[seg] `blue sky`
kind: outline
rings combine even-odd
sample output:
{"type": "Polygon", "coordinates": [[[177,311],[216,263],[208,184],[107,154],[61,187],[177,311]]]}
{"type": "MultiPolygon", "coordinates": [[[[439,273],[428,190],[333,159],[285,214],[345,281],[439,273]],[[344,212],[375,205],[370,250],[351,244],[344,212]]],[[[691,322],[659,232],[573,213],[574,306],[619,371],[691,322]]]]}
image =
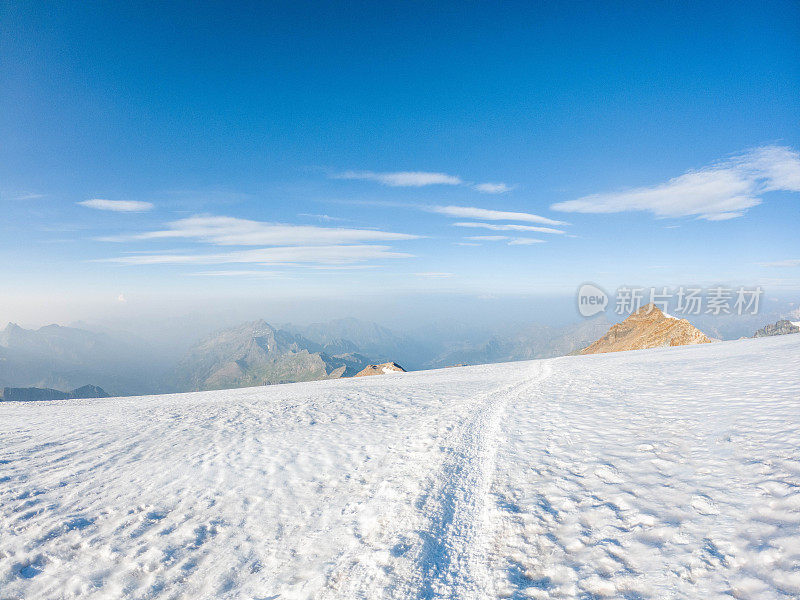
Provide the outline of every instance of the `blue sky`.
{"type": "Polygon", "coordinates": [[[800,93],[800,7],[796,2],[575,4],[477,3],[434,6],[420,3],[254,3],[197,7],[196,3],[103,5],[3,2],[0,6],[0,275],[9,286],[0,303],[5,320],[52,318],[72,310],[95,312],[174,299],[263,300],[442,293],[489,295],[562,293],[590,280],[604,285],[761,284],[781,290],[800,290],[800,93]]]}

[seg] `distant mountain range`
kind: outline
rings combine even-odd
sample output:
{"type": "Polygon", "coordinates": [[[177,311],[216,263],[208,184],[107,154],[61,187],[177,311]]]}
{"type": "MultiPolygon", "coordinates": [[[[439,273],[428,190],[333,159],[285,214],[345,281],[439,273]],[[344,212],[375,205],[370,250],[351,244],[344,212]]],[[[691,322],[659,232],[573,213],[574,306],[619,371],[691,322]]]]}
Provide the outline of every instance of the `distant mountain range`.
{"type": "Polygon", "coordinates": [[[377,323],[353,318],[342,318],[323,323],[319,322],[303,326],[287,324],[281,326],[282,330],[294,333],[323,347],[324,351],[330,354],[336,354],[357,352],[370,358],[377,363],[396,361],[413,371],[430,367],[433,360],[442,350],[440,344],[420,336],[413,336],[395,332],[377,323]]]}
{"type": "Polygon", "coordinates": [[[605,333],[611,324],[604,315],[600,316],[563,327],[558,327],[536,324],[513,327],[493,335],[483,343],[476,345],[466,345],[461,348],[443,353],[428,363],[428,368],[456,365],[470,365],[538,359],[567,355],[586,346],[605,333]]]}
{"type": "MultiPolygon", "coordinates": [[[[100,386],[111,395],[132,395],[227,388],[353,376],[368,365],[395,362],[410,370],[548,358],[578,352],[604,335],[614,323],[603,315],[564,326],[522,323],[480,330],[467,321],[452,327],[434,324],[398,331],[372,321],[348,318],[302,325],[286,324],[274,326],[262,320],[240,324],[211,334],[197,341],[187,329],[167,346],[152,333],[149,340],[132,326],[130,332],[95,331],[87,324],[77,327],[50,325],[33,330],[10,324],[0,332],[0,387],[27,387],[50,388],[64,392],[87,385],[100,386]]],[[[781,315],[767,314],[740,318],[729,315],[715,320],[706,315],[693,318],[693,323],[716,338],[731,339],[747,335],[781,315]],[[745,333],[740,330],[758,324],[745,333]]],[[[800,315],[793,315],[790,320],[797,321],[800,315]]]]}
{"type": "Polygon", "coordinates": [[[137,394],[154,393],[160,390],[160,364],[150,359],[148,352],[124,337],[118,337],[76,328],[50,325],[35,330],[23,328],[10,322],[0,333],[0,387],[29,387],[50,388],[66,391],[88,385],[97,385],[113,394],[137,394]]]}
{"type": "Polygon", "coordinates": [[[109,396],[102,388],[92,385],[86,385],[68,392],[47,388],[28,387],[24,388],[5,387],[0,395],[0,399],[7,401],[41,401],[71,399],[100,398],[105,398],[109,396]]]}
{"type": "Polygon", "coordinates": [[[259,320],[217,332],[197,344],[172,372],[171,381],[178,390],[212,390],[354,376],[371,362],[366,357],[351,351],[356,346],[345,340],[336,340],[323,346],[294,333],[273,327],[264,321],[259,320]]]}

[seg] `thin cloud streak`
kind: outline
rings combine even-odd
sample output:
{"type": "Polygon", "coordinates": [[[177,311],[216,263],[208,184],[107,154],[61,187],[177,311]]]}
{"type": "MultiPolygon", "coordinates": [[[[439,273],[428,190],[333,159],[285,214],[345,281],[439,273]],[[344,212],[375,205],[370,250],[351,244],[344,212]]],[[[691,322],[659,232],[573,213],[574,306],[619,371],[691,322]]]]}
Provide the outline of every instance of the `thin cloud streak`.
{"type": "Polygon", "coordinates": [[[501,182],[495,183],[488,182],[474,185],[474,189],[482,193],[489,194],[501,194],[509,192],[513,190],[513,187],[501,182]]]}
{"type": "Polygon", "coordinates": [[[348,219],[337,217],[332,216],[325,214],[300,213],[298,216],[303,217],[315,218],[321,221],[329,222],[340,221],[347,221],[348,219]]]}
{"type": "Polygon", "coordinates": [[[232,264],[287,265],[309,263],[336,265],[355,263],[375,259],[412,258],[414,255],[402,252],[393,252],[390,246],[370,245],[337,245],[335,246],[304,246],[264,248],[212,254],[155,254],[124,256],[97,260],[92,262],[102,262],[126,265],[178,265],[201,264],[209,265],[232,264]]]}
{"type": "Polygon", "coordinates": [[[390,187],[421,187],[433,185],[469,186],[481,193],[494,195],[508,193],[515,188],[503,182],[487,182],[475,184],[464,180],[458,176],[440,172],[414,171],[379,172],[364,170],[359,171],[351,170],[331,175],[331,179],[352,180],[361,180],[374,181],[390,187]]]}
{"type": "Polygon", "coordinates": [[[509,246],[518,245],[531,245],[541,243],[545,242],[542,240],[531,238],[516,238],[508,243],[509,246]]]}
{"type": "Polygon", "coordinates": [[[476,222],[454,222],[453,226],[468,228],[482,228],[497,231],[524,231],[555,234],[565,234],[566,232],[562,230],[551,228],[535,226],[512,224],[495,224],[476,222]]]}
{"type": "Polygon", "coordinates": [[[710,221],[721,221],[743,216],[748,209],[760,204],[764,193],[772,191],[800,191],[800,153],[788,147],[764,146],[698,170],[685,173],[661,184],[614,193],[593,194],[573,200],[552,204],[551,209],[560,211],[584,213],[613,213],[629,211],[647,211],[658,217],[680,217],[693,216],[710,221]]]}
{"type": "Polygon", "coordinates": [[[465,183],[458,177],[444,173],[415,171],[385,172],[361,171],[347,171],[331,176],[335,179],[354,180],[369,180],[393,187],[422,187],[432,185],[461,185],[465,183]]]}
{"type": "Polygon", "coordinates": [[[497,236],[488,235],[486,236],[473,236],[465,238],[466,239],[476,241],[508,241],[508,245],[528,245],[540,243],[544,243],[544,240],[533,238],[522,238],[518,237],[516,238],[508,236],[496,235],[497,236]]]}
{"type": "Polygon", "coordinates": [[[562,226],[568,224],[565,222],[551,219],[530,213],[502,211],[473,207],[464,207],[452,206],[432,206],[427,209],[430,211],[454,217],[490,220],[517,221],[538,223],[548,225],[562,226]]]}
{"type": "Polygon", "coordinates": [[[222,216],[195,216],[168,223],[165,229],[126,236],[101,237],[101,241],[119,242],[141,240],[174,239],[186,238],[199,240],[213,245],[253,245],[276,246],[324,245],[372,241],[393,241],[417,239],[421,236],[401,233],[395,233],[369,229],[338,228],[309,225],[295,225],[265,222],[222,216]]]}
{"type": "Polygon", "coordinates": [[[92,199],[78,202],[78,205],[97,210],[117,212],[145,212],[150,210],[154,207],[153,203],[141,201],[125,201],[101,199],[92,199]]]}

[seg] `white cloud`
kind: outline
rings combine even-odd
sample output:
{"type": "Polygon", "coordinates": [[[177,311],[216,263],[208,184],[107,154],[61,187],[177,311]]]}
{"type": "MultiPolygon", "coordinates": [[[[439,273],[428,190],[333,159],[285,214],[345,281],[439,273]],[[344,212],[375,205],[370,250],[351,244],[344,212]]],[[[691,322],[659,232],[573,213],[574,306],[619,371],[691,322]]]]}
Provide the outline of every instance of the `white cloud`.
{"type": "Polygon", "coordinates": [[[440,172],[412,171],[378,172],[364,170],[360,171],[351,170],[331,175],[332,179],[357,180],[363,180],[374,181],[391,187],[421,187],[434,185],[470,186],[476,191],[487,194],[504,194],[515,188],[503,182],[487,182],[475,184],[464,180],[458,176],[440,172]]]}
{"type": "Polygon", "coordinates": [[[472,207],[446,206],[433,206],[428,209],[434,212],[454,217],[479,219],[490,220],[498,220],[531,222],[549,225],[565,225],[568,223],[551,219],[530,213],[501,211],[472,207]]]}
{"type": "Polygon", "coordinates": [[[356,270],[373,269],[378,267],[378,265],[358,265],[349,264],[345,265],[300,265],[306,268],[319,271],[349,271],[356,270]]]}
{"type": "Polygon", "coordinates": [[[532,238],[515,238],[508,243],[509,246],[514,245],[531,245],[539,243],[543,243],[543,240],[536,239],[532,238]]]}
{"type": "Polygon", "coordinates": [[[751,171],[754,176],[759,176],[764,182],[764,191],[784,190],[789,191],[800,191],[800,153],[787,147],[773,146],[765,146],[754,150],[739,157],[740,166],[751,171]]]}
{"type": "Polygon", "coordinates": [[[153,209],[153,204],[149,202],[139,201],[124,201],[100,199],[91,199],[76,203],[82,206],[98,210],[121,212],[143,212],[153,209]]]}
{"type": "Polygon", "coordinates": [[[713,221],[726,220],[742,216],[748,209],[761,203],[761,194],[771,191],[800,191],[800,153],[786,147],[765,146],[695,171],[691,171],[658,185],[614,193],[595,194],[573,200],[552,204],[551,209],[569,212],[592,213],[613,213],[627,211],[648,211],[659,217],[675,217],[692,216],[713,221]]]}
{"type": "Polygon", "coordinates": [[[432,185],[461,185],[464,183],[459,177],[443,173],[414,171],[388,172],[356,171],[348,171],[332,176],[336,179],[361,180],[369,180],[378,182],[384,185],[395,187],[420,187],[432,185]]]}
{"type": "Polygon", "coordinates": [[[442,272],[422,272],[418,273],[414,273],[415,276],[432,279],[441,279],[453,277],[454,273],[442,272]]]}
{"type": "Polygon", "coordinates": [[[511,191],[513,187],[501,182],[496,183],[486,182],[488,183],[475,184],[474,189],[482,193],[493,194],[502,194],[511,191]]]}
{"type": "Polygon", "coordinates": [[[465,239],[476,241],[508,241],[508,245],[528,245],[545,242],[542,240],[531,238],[524,238],[516,237],[518,238],[500,235],[489,235],[485,236],[474,236],[468,237],[465,239]]]}
{"type": "MultiPolygon", "coordinates": [[[[164,229],[126,236],[100,238],[111,241],[186,239],[215,246],[263,246],[259,248],[233,251],[219,251],[167,250],[126,252],[124,256],[102,259],[97,261],[131,265],[155,265],[159,264],[194,265],[250,264],[259,265],[291,265],[310,268],[329,268],[354,265],[375,259],[409,258],[414,255],[395,251],[390,246],[365,243],[415,239],[419,236],[368,229],[351,229],[262,222],[231,217],[195,216],[167,223],[164,229]]],[[[208,271],[216,276],[252,275],[257,272],[243,271],[208,271]]]]}
{"type": "Polygon", "coordinates": [[[387,232],[378,230],[324,227],[309,225],[296,225],[273,223],[221,216],[195,216],[168,223],[166,229],[127,236],[100,238],[104,241],[120,241],[185,238],[198,240],[217,245],[267,245],[271,246],[324,245],[372,241],[391,241],[416,239],[420,236],[408,234],[387,232]]]}
{"type": "Polygon", "coordinates": [[[120,303],[126,303],[127,301],[124,295],[122,293],[118,295],[117,300],[120,303]]]}
{"type": "Polygon", "coordinates": [[[129,265],[206,264],[204,265],[233,264],[286,265],[309,263],[328,264],[348,264],[374,259],[405,258],[414,257],[410,254],[392,251],[390,247],[378,245],[336,245],[332,246],[299,246],[264,248],[223,253],[203,254],[137,254],[99,260],[95,262],[108,262],[129,265]]]}
{"type": "Polygon", "coordinates": [[[328,222],[339,221],[347,221],[348,219],[338,217],[334,217],[326,214],[319,214],[301,213],[297,216],[304,217],[314,218],[323,221],[328,222]]]}
{"type": "Polygon", "coordinates": [[[788,260],[777,261],[773,262],[759,263],[760,266],[765,267],[796,267],[800,266],[800,259],[786,259],[788,260]]]}
{"type": "Polygon", "coordinates": [[[524,231],[557,234],[566,234],[563,230],[545,227],[534,226],[513,224],[494,224],[478,222],[456,222],[452,224],[457,227],[474,228],[482,228],[497,231],[524,231]]]}
{"type": "Polygon", "coordinates": [[[77,203],[88,208],[93,208],[96,210],[109,210],[115,212],[144,212],[153,208],[152,202],[142,202],[138,200],[103,200],[99,198],[91,200],[86,200],[77,203]]]}

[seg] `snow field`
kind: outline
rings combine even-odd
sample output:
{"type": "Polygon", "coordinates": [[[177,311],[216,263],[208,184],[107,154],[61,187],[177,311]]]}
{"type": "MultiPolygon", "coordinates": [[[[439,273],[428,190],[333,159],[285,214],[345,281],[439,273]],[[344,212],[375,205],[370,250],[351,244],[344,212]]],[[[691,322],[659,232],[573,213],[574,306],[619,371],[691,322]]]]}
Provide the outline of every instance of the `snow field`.
{"type": "Polygon", "coordinates": [[[516,363],[217,392],[132,398],[0,404],[0,598],[319,598],[723,598],[784,599],[800,595],[800,335],[697,346],[516,363]]]}

